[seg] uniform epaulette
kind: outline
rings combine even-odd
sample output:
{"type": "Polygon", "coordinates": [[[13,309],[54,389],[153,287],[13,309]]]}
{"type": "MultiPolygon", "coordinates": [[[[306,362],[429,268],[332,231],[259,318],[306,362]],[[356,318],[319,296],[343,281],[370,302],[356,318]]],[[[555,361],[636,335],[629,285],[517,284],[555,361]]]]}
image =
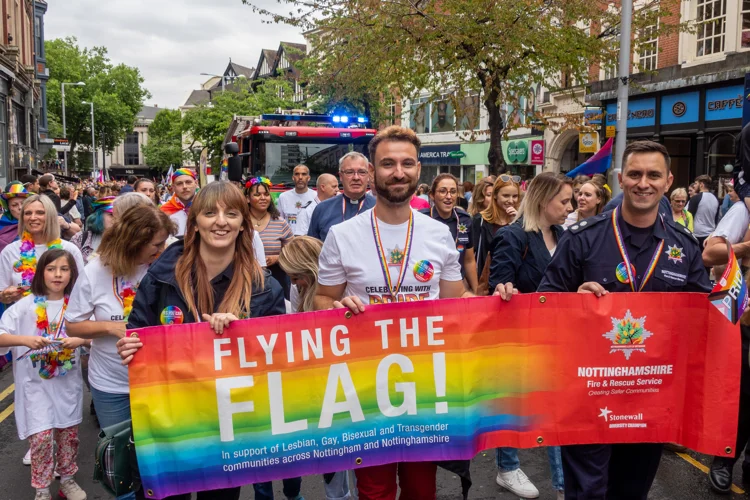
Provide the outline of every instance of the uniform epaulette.
{"type": "Polygon", "coordinates": [[[588,218],[582,221],[574,223],[573,225],[569,226],[567,230],[574,234],[576,234],[609,219],[611,216],[610,212],[606,212],[597,215],[593,217],[588,218]]]}

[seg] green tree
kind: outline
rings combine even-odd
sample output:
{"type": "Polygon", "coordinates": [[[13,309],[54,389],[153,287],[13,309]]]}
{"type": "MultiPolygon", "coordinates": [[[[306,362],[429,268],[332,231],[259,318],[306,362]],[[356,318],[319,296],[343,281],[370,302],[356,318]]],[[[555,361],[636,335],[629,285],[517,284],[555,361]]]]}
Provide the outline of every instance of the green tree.
{"type": "Polygon", "coordinates": [[[162,173],[168,170],[170,165],[181,165],[184,157],[182,147],[182,123],[180,111],[164,109],[158,112],[154,120],[148,127],[148,141],[146,145],[141,146],[146,164],[159,169],[162,173]]]}
{"type": "Polygon", "coordinates": [[[274,111],[279,108],[290,109],[294,107],[292,86],[286,79],[275,78],[254,82],[240,80],[223,92],[214,90],[211,102],[202,103],[185,113],[182,120],[182,129],[187,139],[186,151],[197,165],[203,148],[208,148],[208,159],[212,167],[218,167],[223,156],[222,145],[232,119],[236,116],[256,116],[274,111]]]}
{"type": "MultiPolygon", "coordinates": [[[[489,161],[493,172],[505,171],[500,140],[515,121],[513,113],[523,113],[522,101],[533,87],[540,84],[553,88],[569,87],[571,81],[586,83],[591,65],[615,61],[617,53],[616,37],[621,15],[618,3],[583,0],[457,0],[390,2],[375,0],[277,0],[288,8],[289,14],[275,12],[250,0],[241,0],[272,22],[289,24],[306,32],[311,48],[302,66],[311,89],[330,99],[359,104],[364,107],[382,104],[388,91],[407,99],[428,93],[428,101],[453,100],[455,105],[471,95],[479,95],[488,113],[490,142],[489,161]]],[[[647,0],[641,15],[634,17],[634,33],[669,14],[669,7],[680,0],[647,0]]],[[[679,28],[660,19],[660,33],[679,28]]],[[[540,117],[528,116],[529,121],[540,117]]],[[[637,36],[634,49],[638,50],[637,36]]]]}
{"type": "Polygon", "coordinates": [[[90,153],[81,157],[90,159],[91,141],[91,128],[90,107],[81,101],[94,102],[94,116],[96,145],[109,154],[119,145],[132,130],[144,100],[150,97],[150,93],[143,87],[144,80],[138,69],[123,64],[113,65],[107,56],[107,49],[103,47],[80,48],[75,37],[45,41],[45,47],[50,77],[47,87],[48,111],[51,133],[56,136],[62,136],[62,105],[61,82],[84,82],[85,87],[66,86],[66,114],[67,136],[71,144],[70,167],[76,167],[85,162],[77,159],[77,146],[86,146],[90,153]]]}

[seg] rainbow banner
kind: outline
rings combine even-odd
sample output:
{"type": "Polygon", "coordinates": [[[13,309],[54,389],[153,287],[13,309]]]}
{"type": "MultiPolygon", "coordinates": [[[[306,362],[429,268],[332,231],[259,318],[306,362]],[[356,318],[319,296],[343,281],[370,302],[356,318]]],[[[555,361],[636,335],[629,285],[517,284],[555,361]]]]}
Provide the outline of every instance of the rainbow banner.
{"type": "Polygon", "coordinates": [[[153,327],[137,331],[144,345],[130,366],[131,405],[135,442],[144,489],[151,498],[402,461],[470,460],[479,451],[500,446],[531,447],[587,443],[676,442],[710,455],[733,456],[738,412],[740,357],[739,330],[700,294],[626,293],[597,297],[580,294],[527,294],[505,302],[493,297],[372,305],[355,317],[336,310],[237,321],[221,337],[214,334],[206,323],[153,327]]]}
{"type": "Polygon", "coordinates": [[[747,307],[749,299],[747,285],[743,277],[739,263],[734,253],[731,244],[727,243],[729,257],[727,266],[722,276],[709,295],[709,301],[730,321],[735,325],[739,321],[747,307]]]}

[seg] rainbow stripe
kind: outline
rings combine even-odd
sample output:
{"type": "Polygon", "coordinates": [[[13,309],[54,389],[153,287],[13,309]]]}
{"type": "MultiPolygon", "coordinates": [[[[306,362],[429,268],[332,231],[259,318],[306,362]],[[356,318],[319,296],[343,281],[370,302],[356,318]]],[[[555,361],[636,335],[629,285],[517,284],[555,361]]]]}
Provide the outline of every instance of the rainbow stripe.
{"type": "Polygon", "coordinates": [[[2,193],[2,198],[6,200],[17,197],[21,197],[25,198],[31,195],[24,187],[20,182],[15,182],[7,185],[5,192],[2,193]]]}
{"type": "Polygon", "coordinates": [[[152,498],[401,461],[469,460],[479,451],[497,446],[530,447],[579,443],[644,442],[679,442],[704,453],[720,454],[735,441],[738,383],[733,383],[739,363],[739,346],[729,324],[706,302],[704,294],[611,294],[602,298],[576,294],[528,294],[506,303],[495,297],[445,300],[369,306],[365,313],[346,319],[342,309],[238,321],[217,337],[205,323],[154,327],[138,330],[144,345],[129,368],[131,411],[140,471],[147,497],[152,498]],[[657,393],[632,396],[592,395],[580,367],[662,365],[676,366],[657,393]],[[611,353],[613,343],[604,334],[612,329],[613,320],[632,313],[649,333],[628,360],[619,352],[611,353]],[[641,429],[612,429],[599,417],[601,407],[624,415],[642,407],[649,425],[641,429]],[[216,388],[232,379],[236,384],[223,399],[216,388]],[[413,386],[413,412],[399,412],[413,386]],[[355,409],[325,416],[348,399],[355,409]],[[696,326],[694,335],[684,336],[684,316],[696,326]],[[221,416],[220,408],[238,404],[235,414],[221,416]],[[274,346],[269,355],[262,349],[259,338],[274,346]],[[407,330],[418,327],[419,346],[407,330]],[[725,412],[714,411],[720,400],[725,412]],[[347,379],[353,388],[344,391],[347,379]]]}
{"type": "Polygon", "coordinates": [[[725,270],[721,278],[716,284],[709,297],[709,301],[730,321],[735,324],[739,321],[747,307],[750,299],[746,282],[743,278],[741,268],[730,244],[727,243],[729,260],[725,270]]]}
{"type": "Polygon", "coordinates": [[[113,213],[113,203],[116,197],[114,196],[107,196],[109,197],[104,197],[96,199],[91,203],[92,207],[92,212],[96,212],[97,210],[101,210],[108,213],[113,213]]]}
{"type": "Polygon", "coordinates": [[[197,177],[195,172],[189,169],[184,168],[180,168],[176,170],[172,173],[171,180],[173,183],[178,176],[188,175],[194,179],[198,178],[197,177]]]}

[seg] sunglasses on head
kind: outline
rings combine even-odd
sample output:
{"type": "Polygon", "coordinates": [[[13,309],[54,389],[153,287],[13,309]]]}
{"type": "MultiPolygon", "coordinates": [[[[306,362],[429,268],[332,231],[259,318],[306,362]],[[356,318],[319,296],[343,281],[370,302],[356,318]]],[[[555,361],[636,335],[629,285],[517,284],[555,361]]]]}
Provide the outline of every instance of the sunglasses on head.
{"type": "Polygon", "coordinates": [[[512,182],[518,184],[520,183],[521,179],[521,177],[517,175],[513,175],[513,176],[503,174],[499,176],[499,179],[504,182],[512,182]]]}

